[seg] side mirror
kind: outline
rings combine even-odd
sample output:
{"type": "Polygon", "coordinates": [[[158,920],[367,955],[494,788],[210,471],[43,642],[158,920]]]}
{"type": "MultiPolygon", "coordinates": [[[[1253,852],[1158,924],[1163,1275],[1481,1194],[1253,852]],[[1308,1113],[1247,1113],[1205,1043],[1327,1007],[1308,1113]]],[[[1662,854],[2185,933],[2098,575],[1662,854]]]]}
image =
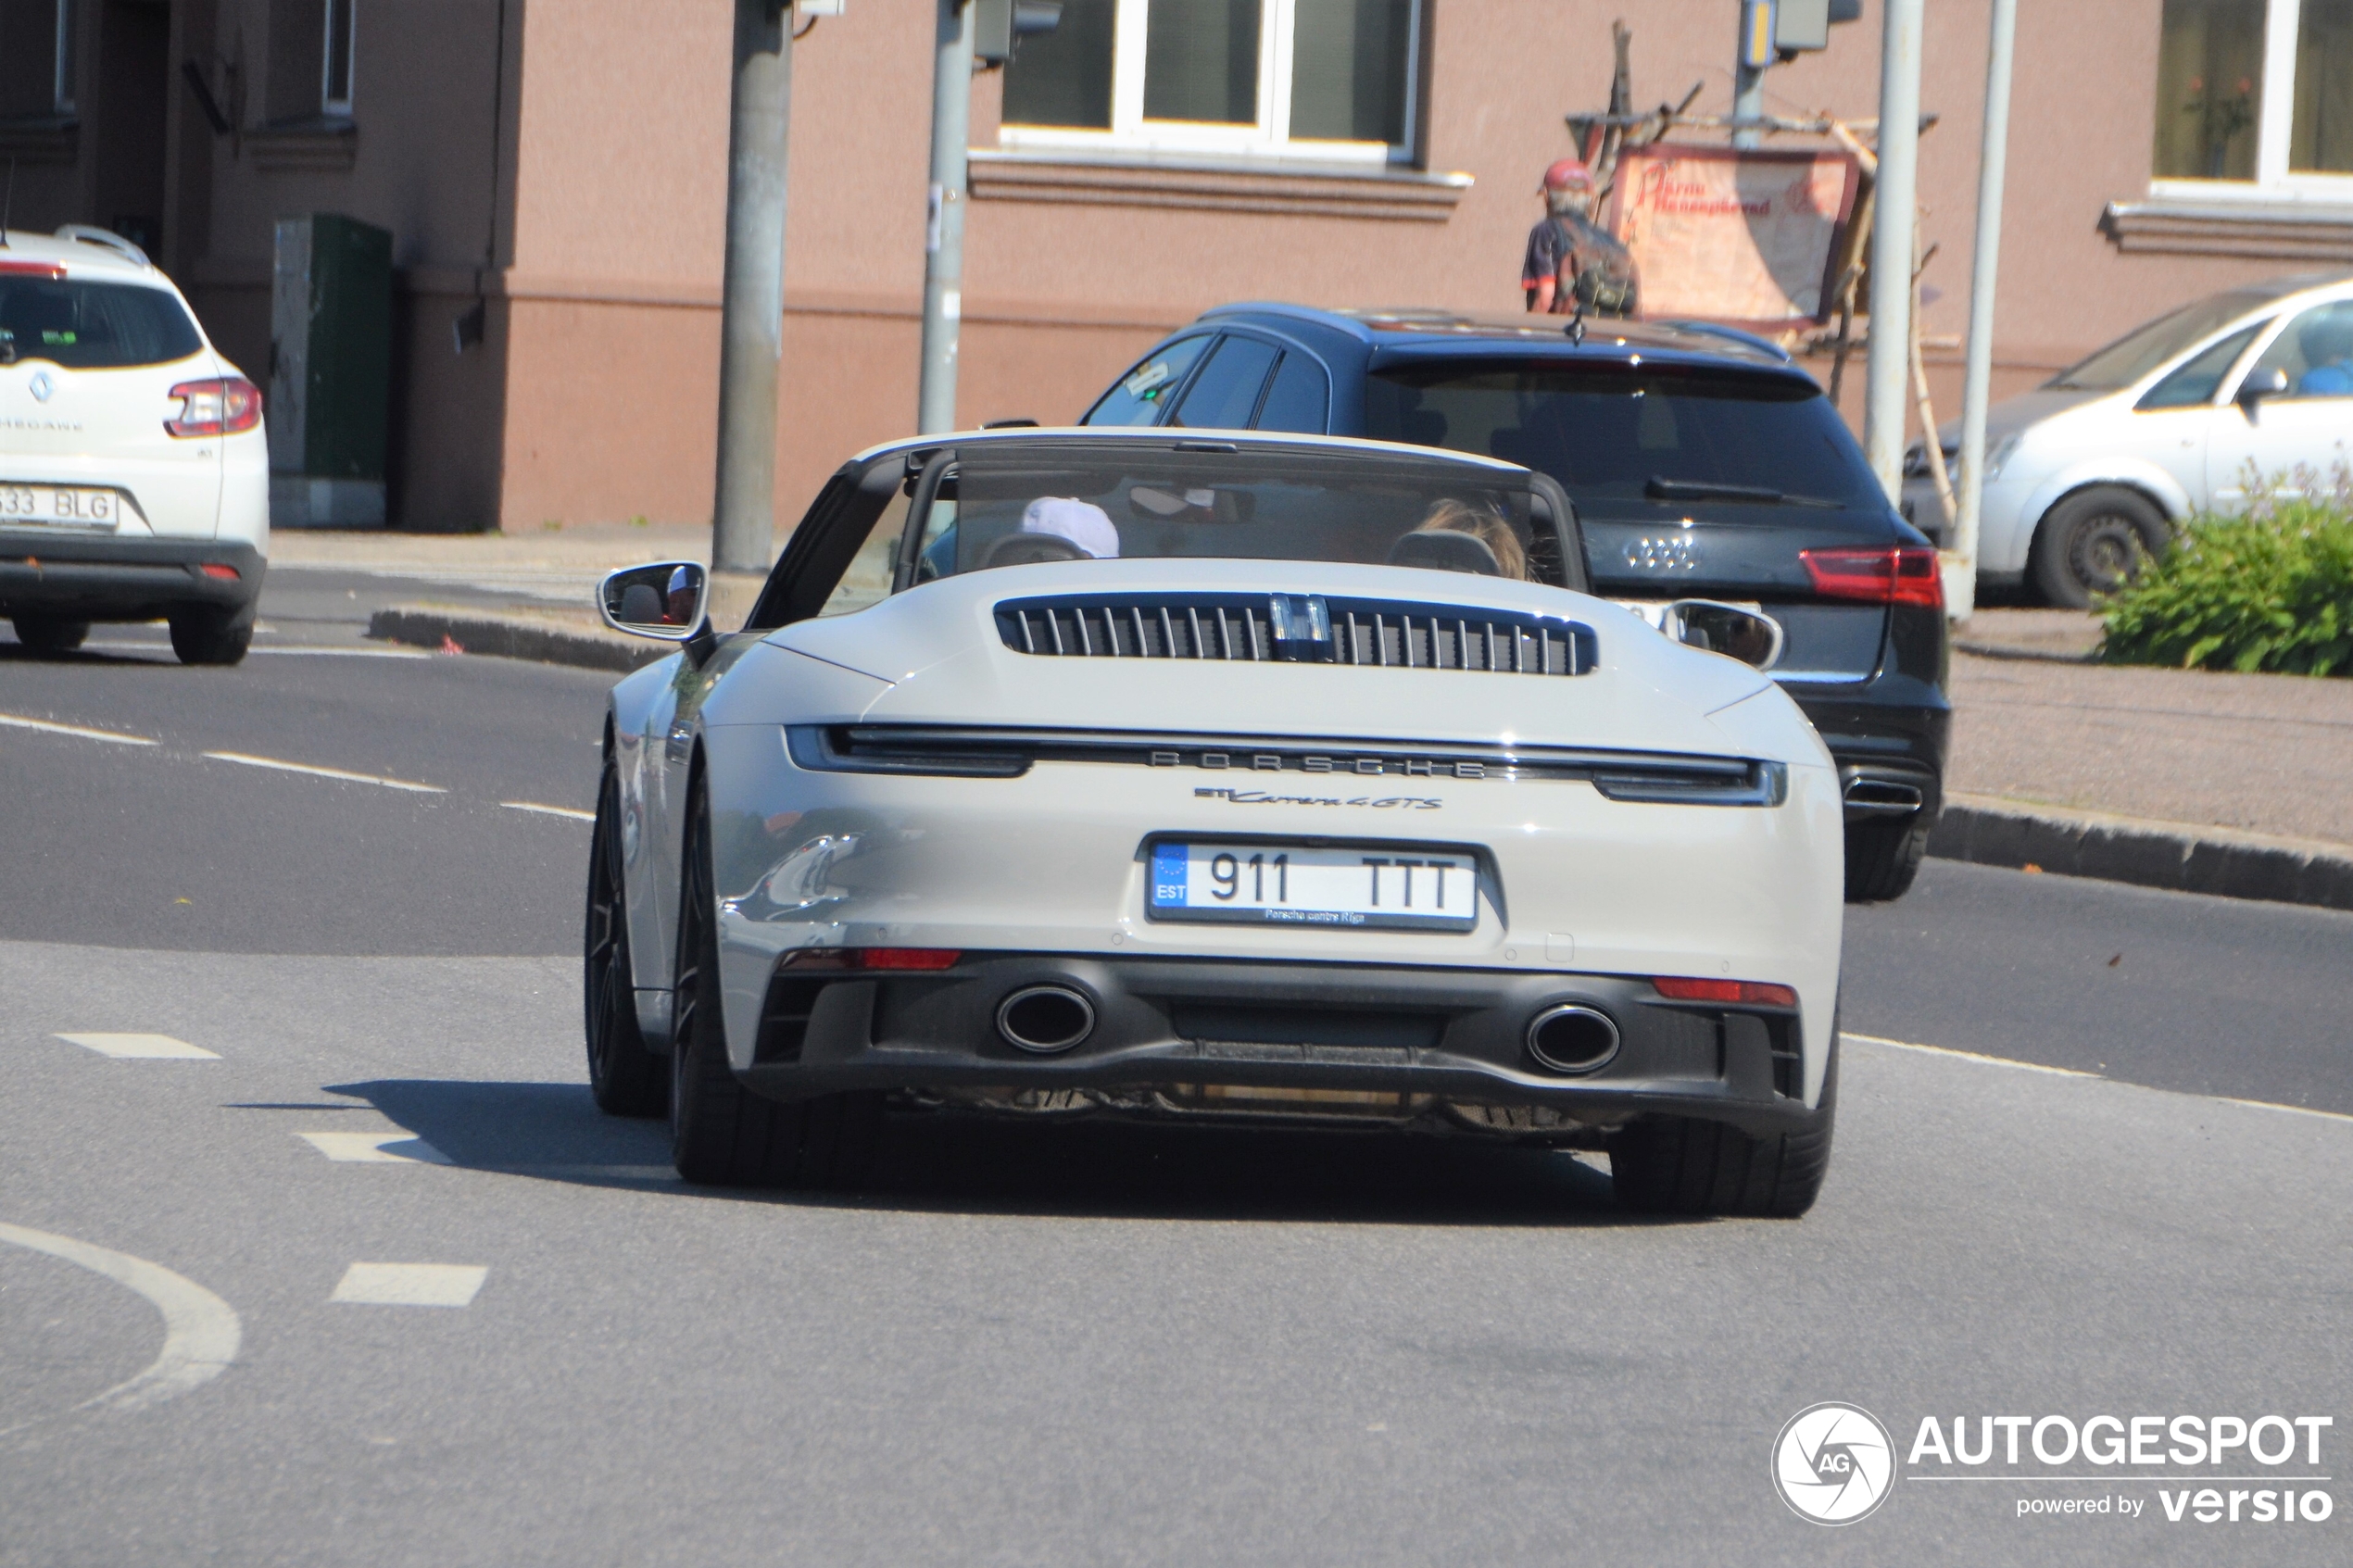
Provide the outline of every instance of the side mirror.
{"type": "Polygon", "coordinates": [[[705,569],[696,562],[664,562],[616,571],[605,577],[598,592],[598,606],[604,621],[614,630],[633,635],[682,643],[694,639],[705,625],[710,585],[705,569]]]}
{"type": "Polygon", "coordinates": [[[2259,403],[2264,399],[2287,395],[2290,390],[2289,382],[2284,370],[2274,368],[2267,371],[2251,371],[2242,383],[2235,395],[2234,401],[2245,415],[2252,419],[2259,403]]]}
{"type": "Polygon", "coordinates": [[[1762,671],[1775,668],[1786,646],[1784,630],[1777,621],[1756,609],[1708,600],[1678,600],[1664,607],[1659,628],[1668,638],[1693,647],[1735,659],[1762,671]]]}

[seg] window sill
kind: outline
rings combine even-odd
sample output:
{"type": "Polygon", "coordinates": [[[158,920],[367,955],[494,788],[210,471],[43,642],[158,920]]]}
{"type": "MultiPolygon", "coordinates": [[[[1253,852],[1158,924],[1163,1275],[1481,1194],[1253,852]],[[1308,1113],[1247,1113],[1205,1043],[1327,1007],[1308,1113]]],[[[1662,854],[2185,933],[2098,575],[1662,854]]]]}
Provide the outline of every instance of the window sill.
{"type": "Polygon", "coordinates": [[[2099,227],[2120,253],[2226,256],[2342,264],[2353,256],[2353,201],[2327,203],[2313,199],[2185,199],[2169,195],[2140,202],[2111,202],[2101,216],[2099,227]]]}
{"type": "Polygon", "coordinates": [[[1164,155],[1048,153],[975,150],[969,154],[968,184],[972,199],[1190,210],[1231,211],[1413,221],[1446,221],[1472,185],[1472,175],[1431,172],[1390,167],[1164,155]]]}
{"type": "Polygon", "coordinates": [[[255,168],[264,171],[348,171],[355,164],[358,139],[356,122],[346,117],[321,117],[273,122],[245,133],[242,140],[255,168]]]}
{"type": "Polygon", "coordinates": [[[78,119],[72,116],[50,116],[0,117],[0,161],[11,160],[27,164],[69,164],[76,160],[78,146],[78,119]]]}

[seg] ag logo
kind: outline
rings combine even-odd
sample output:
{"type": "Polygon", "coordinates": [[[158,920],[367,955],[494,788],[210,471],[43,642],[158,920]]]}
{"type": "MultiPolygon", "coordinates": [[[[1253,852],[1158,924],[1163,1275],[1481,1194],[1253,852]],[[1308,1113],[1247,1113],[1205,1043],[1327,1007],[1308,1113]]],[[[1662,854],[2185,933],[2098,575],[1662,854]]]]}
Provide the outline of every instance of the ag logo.
{"type": "Polygon", "coordinates": [[[1774,1483],[1784,1502],[1804,1518],[1826,1525],[1843,1525],[1866,1517],[1884,1502],[1895,1477],[1896,1463],[1893,1442],[1886,1429],[1870,1413],[1852,1405],[1827,1401],[1804,1410],[1786,1424],[1775,1441],[1772,1459],[1774,1483]]]}

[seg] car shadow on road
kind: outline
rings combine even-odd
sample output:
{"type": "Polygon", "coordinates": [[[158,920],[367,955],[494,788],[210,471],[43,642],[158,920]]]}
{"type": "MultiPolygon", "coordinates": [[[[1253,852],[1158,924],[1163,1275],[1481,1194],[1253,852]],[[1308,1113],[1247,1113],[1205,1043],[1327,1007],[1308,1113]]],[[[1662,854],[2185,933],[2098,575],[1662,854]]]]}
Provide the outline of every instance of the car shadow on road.
{"type": "Polygon", "coordinates": [[[854,1193],[768,1192],[686,1185],[672,1172],[665,1123],[601,1115],[584,1085],[398,1079],[330,1085],[326,1092],[360,1098],[463,1168],[538,1179],[730,1200],[946,1213],[1029,1214],[1063,1217],[1316,1221],[1368,1223],[1572,1225],[1674,1223],[1628,1214],[1616,1204],[1609,1177],[1589,1156],[1457,1137],[1279,1126],[1170,1125],[1101,1120],[1036,1123],[971,1115],[911,1113],[889,1117],[872,1177],[854,1193]]]}

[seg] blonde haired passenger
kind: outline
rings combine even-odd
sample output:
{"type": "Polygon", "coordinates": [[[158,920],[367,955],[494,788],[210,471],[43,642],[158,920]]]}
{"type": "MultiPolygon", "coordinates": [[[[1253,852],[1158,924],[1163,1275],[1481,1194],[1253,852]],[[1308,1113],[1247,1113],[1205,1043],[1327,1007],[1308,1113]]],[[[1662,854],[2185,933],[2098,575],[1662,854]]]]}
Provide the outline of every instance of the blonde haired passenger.
{"type": "Polygon", "coordinates": [[[1390,563],[1475,571],[1521,581],[1531,581],[1526,548],[1508,522],[1492,509],[1449,497],[1436,502],[1415,530],[1399,540],[1390,554],[1390,563]],[[1483,546],[1485,559],[1474,551],[1444,549],[1423,540],[1431,534],[1463,534],[1483,546]]]}

